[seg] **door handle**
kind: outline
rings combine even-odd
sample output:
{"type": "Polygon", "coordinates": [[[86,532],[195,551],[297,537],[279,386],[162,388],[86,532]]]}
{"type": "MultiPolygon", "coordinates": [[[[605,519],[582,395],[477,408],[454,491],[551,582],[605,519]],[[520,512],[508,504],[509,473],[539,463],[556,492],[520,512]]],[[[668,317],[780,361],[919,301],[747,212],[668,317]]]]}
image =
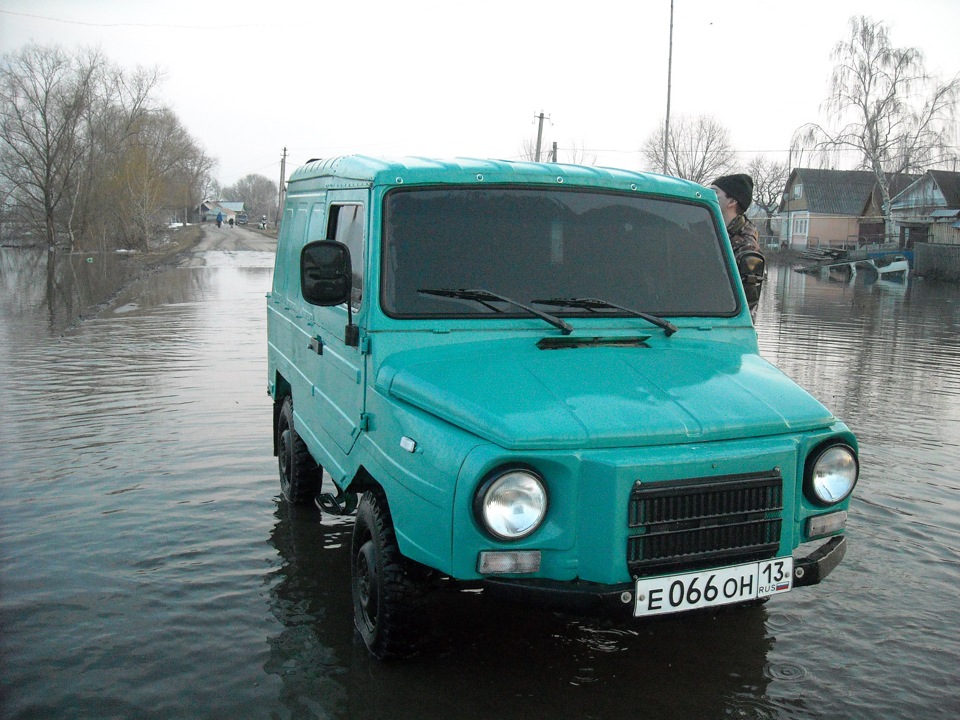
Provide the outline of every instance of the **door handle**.
{"type": "Polygon", "coordinates": [[[312,338],[310,342],[308,347],[311,351],[315,352],[319,355],[323,355],[323,342],[321,337],[317,336],[312,338]]]}

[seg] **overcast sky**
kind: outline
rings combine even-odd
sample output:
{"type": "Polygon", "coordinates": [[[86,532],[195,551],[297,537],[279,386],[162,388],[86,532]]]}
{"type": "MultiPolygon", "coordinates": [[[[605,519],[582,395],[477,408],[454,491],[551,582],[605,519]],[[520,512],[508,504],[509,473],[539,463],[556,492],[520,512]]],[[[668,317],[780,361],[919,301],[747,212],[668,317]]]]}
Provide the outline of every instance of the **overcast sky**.
{"type": "MultiPolygon", "coordinates": [[[[97,46],[115,63],[124,67],[157,66],[166,72],[160,95],[219,165],[215,174],[227,185],[251,172],[279,178],[281,153],[288,148],[287,174],[309,159],[358,152],[372,154],[518,158],[525,139],[536,138],[536,114],[545,112],[545,145],[556,140],[562,152],[577,145],[596,157],[596,164],[638,169],[645,167],[638,149],[665,116],[667,91],[670,0],[487,0],[480,2],[409,0],[313,0],[309,2],[222,0],[0,0],[0,54],[14,51],[30,41],[66,47],[97,46]]],[[[802,2],[674,0],[671,116],[711,114],[728,129],[743,164],[760,151],[785,160],[791,135],[803,122],[821,120],[819,107],[827,95],[832,47],[847,34],[849,17],[864,12],[888,25],[894,46],[922,48],[928,69],[946,80],[960,72],[960,0],[806,0],[802,2]]]]}

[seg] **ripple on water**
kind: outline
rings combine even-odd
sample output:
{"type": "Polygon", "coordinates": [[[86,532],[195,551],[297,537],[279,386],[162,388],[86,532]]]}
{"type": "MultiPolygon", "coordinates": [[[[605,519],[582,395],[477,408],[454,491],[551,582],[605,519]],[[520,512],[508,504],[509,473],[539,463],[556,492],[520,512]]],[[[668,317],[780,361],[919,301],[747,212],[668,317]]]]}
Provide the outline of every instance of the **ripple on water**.
{"type": "Polygon", "coordinates": [[[807,671],[801,666],[793,663],[785,662],[767,664],[764,669],[764,674],[772,680],[795,682],[802,680],[807,677],[807,671]]]}

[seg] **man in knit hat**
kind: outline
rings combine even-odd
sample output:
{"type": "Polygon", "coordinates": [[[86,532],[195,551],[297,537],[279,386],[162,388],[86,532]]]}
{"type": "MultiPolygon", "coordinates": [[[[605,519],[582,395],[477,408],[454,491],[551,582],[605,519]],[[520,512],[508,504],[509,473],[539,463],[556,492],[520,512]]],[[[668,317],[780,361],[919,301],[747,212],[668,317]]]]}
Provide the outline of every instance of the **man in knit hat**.
{"type": "Polygon", "coordinates": [[[746,213],[752,202],[753,188],[753,179],[747,174],[732,174],[717,178],[710,187],[716,192],[726,229],[732,245],[751,314],[755,315],[764,277],[765,262],[759,243],[759,234],[756,228],[746,217],[746,213]]]}

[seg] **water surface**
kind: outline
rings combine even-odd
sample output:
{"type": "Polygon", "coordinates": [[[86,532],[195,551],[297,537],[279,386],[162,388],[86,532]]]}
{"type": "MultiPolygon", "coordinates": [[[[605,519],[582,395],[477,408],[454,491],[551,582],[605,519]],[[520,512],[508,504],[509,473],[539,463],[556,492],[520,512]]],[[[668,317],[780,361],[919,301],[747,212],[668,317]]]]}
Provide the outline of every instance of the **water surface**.
{"type": "Polygon", "coordinates": [[[763,353],[827,404],[855,430],[861,442],[863,473],[850,512],[848,557],[823,584],[778,597],[763,607],[627,623],[499,605],[480,593],[444,592],[435,613],[442,632],[427,657],[405,664],[372,662],[352,630],[348,556],[350,524],[280,502],[270,436],[271,404],[266,392],[265,295],[271,282],[271,253],[211,251],[190,266],[153,274],[112,295],[106,307],[76,324],[79,290],[129,279],[91,263],[18,250],[1,250],[0,281],[0,637],[4,718],[621,718],[882,718],[954,717],[960,710],[960,644],[958,480],[960,449],[960,287],[916,281],[903,285],[829,282],[773,265],[757,319],[763,353]]]}

